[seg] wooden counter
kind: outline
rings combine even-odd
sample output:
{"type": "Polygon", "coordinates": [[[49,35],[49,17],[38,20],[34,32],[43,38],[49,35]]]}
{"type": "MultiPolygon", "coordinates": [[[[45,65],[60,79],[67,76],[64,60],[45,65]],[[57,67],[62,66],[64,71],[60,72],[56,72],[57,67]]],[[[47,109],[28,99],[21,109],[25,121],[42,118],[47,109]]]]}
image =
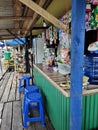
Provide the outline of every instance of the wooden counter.
{"type": "MultiPolygon", "coordinates": [[[[70,89],[68,88],[62,89],[64,88],[60,87],[60,85],[63,81],[64,83],[66,79],[66,77],[58,72],[56,72],[48,70],[43,66],[41,65],[43,64],[37,64],[33,66],[35,67],[33,68],[36,68],[39,72],[40,73],[50,82],[54,85],[53,86],[57,88],[64,96],[69,97],[70,95],[70,89]]],[[[83,96],[94,94],[98,93],[98,85],[88,85],[88,87],[83,88],[83,96]]]]}

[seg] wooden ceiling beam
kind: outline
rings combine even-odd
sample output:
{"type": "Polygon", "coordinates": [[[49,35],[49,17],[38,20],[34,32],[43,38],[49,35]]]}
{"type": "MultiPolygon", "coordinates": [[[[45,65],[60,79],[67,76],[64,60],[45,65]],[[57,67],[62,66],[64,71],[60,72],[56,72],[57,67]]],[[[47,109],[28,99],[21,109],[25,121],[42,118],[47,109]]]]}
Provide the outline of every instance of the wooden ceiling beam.
{"type": "Polygon", "coordinates": [[[13,36],[9,37],[3,37],[1,38],[0,36],[0,40],[5,40],[14,39],[16,37],[11,37],[13,36]]]}
{"type": "Polygon", "coordinates": [[[0,36],[0,39],[2,39],[2,36],[0,36]]]}
{"type": "MultiPolygon", "coordinates": [[[[15,17],[19,16],[17,17],[21,16],[21,13],[22,9],[21,11],[22,7],[21,9],[22,5],[18,0],[14,0],[14,15],[15,17]]],[[[19,21],[15,21],[15,25],[14,23],[15,27],[16,28],[20,28],[19,23],[19,21]]]]}
{"type": "Polygon", "coordinates": [[[33,27],[32,30],[37,30],[44,29],[48,29],[50,27],[48,26],[46,27],[33,27]]]}
{"type": "MultiPolygon", "coordinates": [[[[11,36],[10,34],[4,34],[0,35],[0,37],[4,37],[11,36]]],[[[15,34],[15,36],[20,36],[17,34],[15,34]]],[[[20,37],[22,37],[21,35],[20,37]]]]}
{"type": "Polygon", "coordinates": [[[1,17],[0,15],[0,21],[3,20],[17,20],[15,21],[19,20],[17,21],[28,20],[26,19],[31,20],[33,18],[31,17],[17,17],[19,16],[13,17],[14,16],[10,17],[9,16],[5,17],[1,17]]]}
{"type": "Polygon", "coordinates": [[[7,30],[12,36],[16,36],[14,37],[16,38],[23,43],[25,42],[20,38],[24,36],[22,35],[18,35],[18,36],[9,30],[7,30]]]}
{"type": "Polygon", "coordinates": [[[16,29],[16,31],[20,30],[21,31],[25,31],[27,29],[23,28],[24,29],[20,28],[6,28],[4,29],[0,29],[0,32],[6,32],[8,30],[15,31],[16,29]]]}
{"type": "Polygon", "coordinates": [[[0,40],[7,40],[15,38],[16,37],[13,36],[9,37],[0,37],[0,40]]]}
{"type": "MultiPolygon", "coordinates": [[[[28,25],[25,32],[24,31],[24,36],[26,36],[28,32],[29,31],[31,26],[32,26],[33,22],[36,21],[36,20],[38,16],[38,14],[34,13],[32,17],[32,21],[31,19],[28,23],[28,25]]],[[[38,4],[40,4],[38,5],[42,7],[44,5],[45,1],[45,0],[40,0],[38,4]]],[[[28,6],[27,5],[27,7],[28,7],[28,6]]]]}
{"type": "Polygon", "coordinates": [[[66,31],[67,29],[66,25],[65,25],[61,22],[55,17],[45,10],[38,5],[34,2],[30,0],[18,0],[27,6],[31,9],[35,11],[36,13],[40,15],[51,23],[59,28],[60,28],[66,31]]]}

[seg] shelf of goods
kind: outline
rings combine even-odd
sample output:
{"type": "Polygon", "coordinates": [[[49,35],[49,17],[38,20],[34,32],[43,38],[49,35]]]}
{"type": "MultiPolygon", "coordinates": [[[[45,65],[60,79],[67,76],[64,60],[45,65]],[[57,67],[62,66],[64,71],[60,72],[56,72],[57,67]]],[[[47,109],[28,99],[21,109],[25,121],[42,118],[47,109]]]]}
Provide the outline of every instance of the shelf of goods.
{"type": "Polygon", "coordinates": [[[19,54],[16,58],[15,61],[15,70],[19,72],[24,72],[25,70],[24,65],[25,67],[24,62],[24,56],[19,54]]]}

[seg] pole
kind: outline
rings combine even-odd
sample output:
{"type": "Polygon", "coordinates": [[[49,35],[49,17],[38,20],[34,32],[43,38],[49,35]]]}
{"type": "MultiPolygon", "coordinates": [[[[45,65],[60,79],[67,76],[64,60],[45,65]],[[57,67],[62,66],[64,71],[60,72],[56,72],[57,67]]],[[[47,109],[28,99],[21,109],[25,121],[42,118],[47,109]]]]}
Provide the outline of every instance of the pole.
{"type": "Polygon", "coordinates": [[[0,76],[2,77],[3,75],[3,70],[2,65],[3,65],[1,60],[2,58],[2,50],[0,50],[0,66],[1,72],[0,70],[1,74],[0,76]]]}
{"type": "Polygon", "coordinates": [[[25,62],[26,66],[25,64],[26,68],[26,73],[29,73],[29,63],[28,50],[28,38],[26,37],[25,52],[25,62]]]}
{"type": "Polygon", "coordinates": [[[33,83],[33,77],[34,79],[33,72],[33,50],[32,37],[32,30],[30,30],[30,39],[31,51],[31,58],[32,68],[31,66],[32,70],[32,85],[33,83]]]}
{"type": "Polygon", "coordinates": [[[72,0],[72,31],[71,48],[71,80],[70,97],[70,130],[81,130],[82,120],[82,86],[83,70],[83,60],[84,48],[84,44],[85,28],[85,12],[86,4],[86,0],[72,0]]]}
{"type": "Polygon", "coordinates": [[[0,68],[1,70],[0,73],[1,71],[0,78],[3,76],[2,66],[1,57],[0,59],[0,68]]]}

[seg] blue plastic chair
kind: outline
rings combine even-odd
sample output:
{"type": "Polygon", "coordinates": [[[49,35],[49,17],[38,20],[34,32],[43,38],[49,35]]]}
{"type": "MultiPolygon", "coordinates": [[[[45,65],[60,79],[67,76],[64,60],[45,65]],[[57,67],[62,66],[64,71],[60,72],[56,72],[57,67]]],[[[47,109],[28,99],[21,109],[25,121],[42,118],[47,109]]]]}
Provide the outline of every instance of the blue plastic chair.
{"type": "Polygon", "coordinates": [[[25,87],[30,86],[30,79],[32,79],[32,77],[30,76],[22,76],[19,80],[19,92],[24,91],[25,87]],[[24,83],[24,84],[21,83],[25,82],[24,83]]]}
{"type": "Polygon", "coordinates": [[[23,111],[22,111],[24,114],[24,109],[26,97],[27,93],[30,93],[39,92],[39,88],[37,86],[33,85],[31,86],[27,86],[24,91],[24,95],[23,106],[23,111]]]}
{"type": "Polygon", "coordinates": [[[27,93],[25,98],[24,111],[23,126],[25,128],[27,128],[27,123],[30,122],[34,122],[41,121],[43,127],[44,125],[45,127],[44,114],[44,113],[42,101],[42,95],[39,93],[27,93]],[[28,116],[29,110],[29,105],[33,103],[37,103],[38,105],[39,110],[38,108],[39,113],[39,117],[30,117],[28,116]]]}

